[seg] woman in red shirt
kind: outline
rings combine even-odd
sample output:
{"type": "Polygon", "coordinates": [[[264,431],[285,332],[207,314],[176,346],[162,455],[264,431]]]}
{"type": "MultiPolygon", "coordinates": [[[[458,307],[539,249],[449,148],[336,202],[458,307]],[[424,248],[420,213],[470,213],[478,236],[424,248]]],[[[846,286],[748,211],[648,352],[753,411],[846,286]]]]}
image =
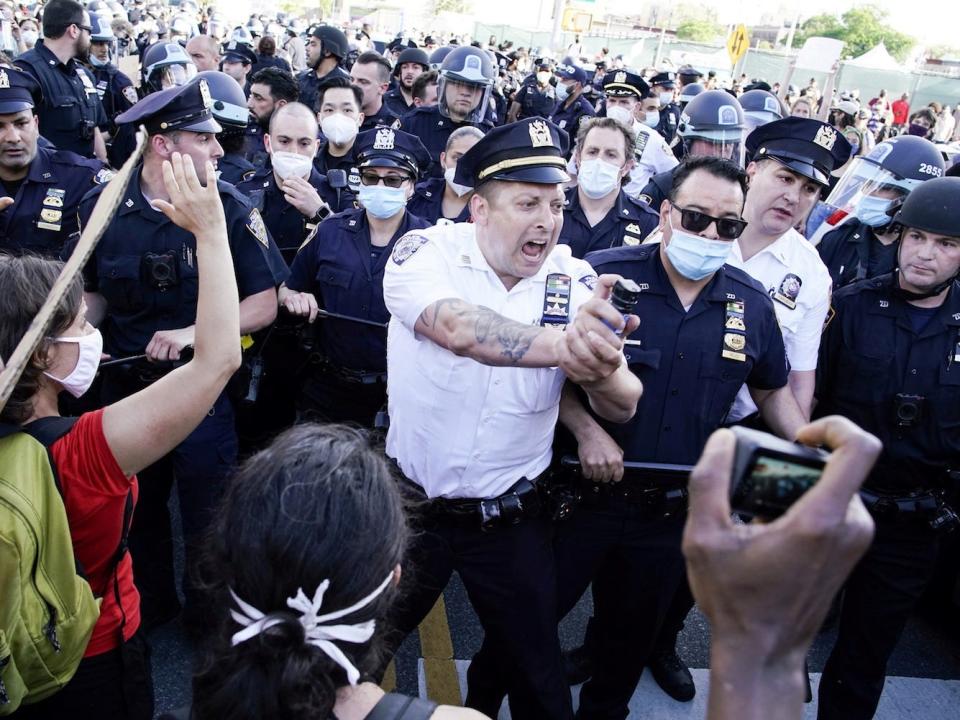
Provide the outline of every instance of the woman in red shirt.
{"type": "MultiPolygon", "coordinates": [[[[153,199],[154,206],[196,237],[199,289],[194,358],[143,390],[98,411],[83,414],[70,431],[50,447],[60,480],[75,553],[95,593],[103,592],[101,612],[82,661],[73,679],[54,696],[20,709],[17,716],[27,718],[77,717],[110,719],[152,719],[153,701],[148,648],[139,630],[139,602],[129,553],[120,560],[114,581],[114,556],[120,540],[127,494],[137,495],[136,473],[171,451],[201,422],[240,363],[238,296],[223,210],[212,164],[206,164],[206,185],[201,184],[190,157],[176,154],[164,166],[164,179],[169,201],[153,199]]],[[[58,395],[65,390],[78,397],[93,383],[103,346],[98,331],[86,322],[81,280],[78,276],[57,311],[48,337],[41,343],[0,416],[0,420],[21,425],[58,414],[58,395]]],[[[61,269],[61,264],[40,258],[0,256],[0,356],[8,358],[41,307],[61,269]]]]}

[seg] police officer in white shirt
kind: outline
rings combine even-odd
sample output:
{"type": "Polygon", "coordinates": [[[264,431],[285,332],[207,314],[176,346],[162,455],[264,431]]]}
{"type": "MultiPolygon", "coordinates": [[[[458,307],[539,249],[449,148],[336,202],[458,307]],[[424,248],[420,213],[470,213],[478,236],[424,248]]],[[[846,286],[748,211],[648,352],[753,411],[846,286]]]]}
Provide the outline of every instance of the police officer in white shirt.
{"type": "MultiPolygon", "coordinates": [[[[805,219],[817,201],[833,170],[846,162],[850,153],[849,143],[827,123],[812,119],[790,117],[758,127],[746,139],[746,149],[752,160],[746,168],[750,183],[743,213],[748,225],[736,242],[728,263],[742,269],[761,283],[772,297],[782,332],[790,369],[789,383],[803,413],[809,418],[811,412],[820,339],[825,319],[829,310],[831,283],[829,272],[813,246],[793,228],[805,219]]],[[[756,412],[756,407],[743,387],[728,418],[728,422],[738,421],[756,412]]]]}
{"type": "Polygon", "coordinates": [[[607,116],[618,120],[628,127],[636,136],[635,153],[635,165],[630,174],[630,179],[624,190],[628,195],[637,198],[654,175],[671,170],[679,163],[664,138],[655,129],[660,121],[660,112],[643,113],[640,102],[650,94],[650,87],[639,75],[625,70],[615,70],[606,74],[603,79],[603,88],[607,116]]]}
{"type": "Polygon", "coordinates": [[[548,470],[561,390],[566,378],[582,385],[597,413],[619,423],[633,416],[642,388],[623,360],[622,342],[611,328],[630,332],[639,321],[630,315],[628,321],[605,300],[617,276],[597,278],[591,267],[557,244],[562,222],[566,135],[546,120],[532,118],[494,129],[458,160],[455,182],[476,188],[470,207],[473,223],[440,226],[411,232],[396,243],[384,277],[384,298],[392,316],[388,333],[388,386],[390,425],[385,448],[403,473],[405,485],[425,502],[418,540],[409,558],[415,570],[400,614],[392,619],[396,644],[424,618],[457,569],[485,630],[485,647],[495,647],[498,664],[472,667],[468,675],[467,705],[496,718],[502,683],[506,682],[513,719],[568,720],[574,716],[563,673],[556,627],[556,593],[550,518],[541,510],[538,483],[548,470]]]}

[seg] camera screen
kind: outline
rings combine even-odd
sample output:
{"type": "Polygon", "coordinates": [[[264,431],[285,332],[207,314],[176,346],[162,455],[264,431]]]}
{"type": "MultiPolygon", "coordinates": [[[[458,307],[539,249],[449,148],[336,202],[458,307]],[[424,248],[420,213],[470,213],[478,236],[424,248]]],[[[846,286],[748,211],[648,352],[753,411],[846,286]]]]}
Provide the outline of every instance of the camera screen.
{"type": "Polygon", "coordinates": [[[784,457],[758,452],[750,468],[749,472],[735,492],[733,499],[733,505],[736,510],[767,518],[773,518],[782,514],[819,479],[823,468],[823,463],[804,464],[784,457]]]}

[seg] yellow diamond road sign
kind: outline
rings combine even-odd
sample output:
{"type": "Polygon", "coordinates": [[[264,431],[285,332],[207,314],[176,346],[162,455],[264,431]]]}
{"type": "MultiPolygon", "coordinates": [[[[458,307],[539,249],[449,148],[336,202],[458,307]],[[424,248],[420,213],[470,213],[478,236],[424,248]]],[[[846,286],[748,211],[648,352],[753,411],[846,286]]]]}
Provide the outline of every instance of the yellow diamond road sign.
{"type": "Polygon", "coordinates": [[[731,64],[734,65],[740,60],[747,51],[749,44],[749,38],[745,25],[739,24],[733,31],[729,37],[727,43],[727,48],[731,64]]]}

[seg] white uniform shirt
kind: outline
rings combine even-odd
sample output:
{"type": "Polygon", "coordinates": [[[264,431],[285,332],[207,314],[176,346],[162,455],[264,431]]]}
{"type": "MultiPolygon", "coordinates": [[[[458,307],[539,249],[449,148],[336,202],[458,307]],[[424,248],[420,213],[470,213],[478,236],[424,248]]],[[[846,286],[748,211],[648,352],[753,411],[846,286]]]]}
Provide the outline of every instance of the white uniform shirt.
{"type": "Polygon", "coordinates": [[[387,454],[396,459],[405,476],[420,485],[430,498],[491,498],[503,493],[523,477],[534,478],[545,470],[551,461],[551,448],[565,374],[558,368],[491,367],[453,353],[413,331],[418,318],[427,307],[443,298],[458,298],[470,304],[482,305],[507,318],[529,325],[539,325],[543,314],[547,275],[558,272],[571,277],[569,312],[571,322],[579,306],[591,297],[596,275],[588,263],[571,257],[568,245],[557,245],[535,276],[523,279],[508,291],[486,261],[477,243],[474,224],[461,223],[414,231],[399,239],[386,266],[383,284],[385,302],[392,315],[388,332],[388,389],[390,424],[386,444],[387,454]]]}
{"type": "MultiPolygon", "coordinates": [[[[635,156],[636,164],[629,176],[629,181],[625,188],[625,192],[633,197],[638,198],[652,177],[657,174],[668,171],[678,165],[678,161],[663,137],[654,129],[642,123],[635,122],[633,127],[636,137],[636,149],[635,156]]],[[[653,208],[654,212],[659,212],[660,208],[653,208]]]]}
{"type": "MultiPolygon", "coordinates": [[[[822,329],[830,304],[831,279],[827,269],[813,246],[797,230],[791,229],[776,241],[746,261],[742,257],[739,241],[735,241],[728,264],[742,269],[763,285],[773,299],[776,313],[781,329],[787,357],[792,371],[816,370],[822,329]]],[[[740,391],[727,420],[732,423],[757,411],[745,385],[740,391]]]]}

